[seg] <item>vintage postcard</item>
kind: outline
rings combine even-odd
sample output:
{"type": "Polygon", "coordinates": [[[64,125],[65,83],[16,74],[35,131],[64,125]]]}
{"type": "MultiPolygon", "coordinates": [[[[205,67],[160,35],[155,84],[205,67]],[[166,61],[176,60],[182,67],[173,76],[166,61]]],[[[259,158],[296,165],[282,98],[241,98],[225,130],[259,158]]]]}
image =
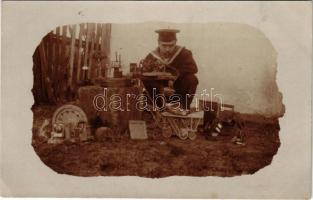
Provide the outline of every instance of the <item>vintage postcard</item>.
{"type": "Polygon", "coordinates": [[[12,197],[85,197],[180,198],[309,198],[311,194],[311,143],[312,19],[312,3],[308,1],[289,2],[66,2],[2,2],[1,89],[1,195],[12,197]]]}

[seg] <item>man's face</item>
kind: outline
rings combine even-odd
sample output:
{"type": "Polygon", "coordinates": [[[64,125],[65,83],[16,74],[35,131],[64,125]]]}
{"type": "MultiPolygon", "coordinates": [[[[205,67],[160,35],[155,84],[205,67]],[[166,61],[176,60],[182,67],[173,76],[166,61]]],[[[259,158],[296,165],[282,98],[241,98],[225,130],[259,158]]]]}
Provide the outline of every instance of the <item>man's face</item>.
{"type": "Polygon", "coordinates": [[[160,51],[160,54],[165,57],[170,57],[172,54],[176,46],[176,40],[174,40],[170,42],[164,42],[160,41],[158,42],[160,51]]]}

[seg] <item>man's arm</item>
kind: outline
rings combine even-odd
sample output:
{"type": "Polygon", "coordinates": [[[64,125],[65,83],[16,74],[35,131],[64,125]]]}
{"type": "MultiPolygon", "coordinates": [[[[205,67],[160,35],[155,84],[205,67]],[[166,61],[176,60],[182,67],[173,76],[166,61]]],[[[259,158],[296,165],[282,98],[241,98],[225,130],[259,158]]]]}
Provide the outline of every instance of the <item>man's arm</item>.
{"type": "Polygon", "coordinates": [[[197,64],[196,63],[192,55],[192,52],[186,49],[184,49],[179,56],[179,58],[178,58],[180,62],[179,61],[180,66],[178,66],[178,70],[179,70],[181,76],[183,76],[185,74],[194,74],[198,72],[197,64]]]}
{"type": "Polygon", "coordinates": [[[153,71],[153,67],[154,57],[149,53],[143,61],[143,72],[149,72],[153,71]]]}

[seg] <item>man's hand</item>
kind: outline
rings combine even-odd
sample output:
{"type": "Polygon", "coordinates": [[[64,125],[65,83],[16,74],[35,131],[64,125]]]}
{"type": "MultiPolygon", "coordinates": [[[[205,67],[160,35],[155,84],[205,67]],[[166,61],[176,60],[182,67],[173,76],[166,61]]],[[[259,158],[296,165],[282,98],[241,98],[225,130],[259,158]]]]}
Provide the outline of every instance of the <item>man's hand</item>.
{"type": "Polygon", "coordinates": [[[176,77],[175,80],[179,75],[179,71],[175,68],[171,66],[166,66],[166,67],[165,71],[170,73],[174,76],[176,77]]]}

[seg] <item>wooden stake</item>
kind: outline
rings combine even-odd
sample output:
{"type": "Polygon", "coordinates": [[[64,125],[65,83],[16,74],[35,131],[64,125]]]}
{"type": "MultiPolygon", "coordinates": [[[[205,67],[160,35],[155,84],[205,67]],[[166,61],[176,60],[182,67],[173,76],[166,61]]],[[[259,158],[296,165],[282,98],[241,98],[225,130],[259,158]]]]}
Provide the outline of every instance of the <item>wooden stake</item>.
{"type": "Polygon", "coordinates": [[[68,64],[67,49],[66,41],[67,39],[67,34],[68,26],[66,25],[64,26],[62,26],[62,45],[61,50],[62,48],[61,61],[61,68],[60,72],[61,72],[60,76],[60,80],[61,94],[60,93],[61,99],[64,99],[66,94],[66,81],[65,76],[67,72],[67,68],[69,63],[68,64]]]}
{"type": "Polygon", "coordinates": [[[101,46],[100,42],[102,27],[100,23],[98,23],[97,26],[97,31],[95,44],[96,44],[95,50],[98,51],[100,50],[101,46]]]}
{"type": "Polygon", "coordinates": [[[76,32],[76,25],[74,25],[72,26],[71,43],[70,52],[69,69],[68,82],[67,86],[70,87],[72,86],[72,80],[73,68],[75,52],[75,48],[76,32]]]}
{"type": "Polygon", "coordinates": [[[61,47],[61,42],[60,44],[61,37],[60,33],[61,29],[62,28],[58,27],[56,29],[56,33],[55,50],[56,55],[55,58],[55,72],[53,80],[55,81],[54,84],[54,92],[58,102],[60,97],[59,88],[60,90],[59,83],[60,79],[59,75],[60,73],[60,69],[61,47]]]}
{"type": "Polygon", "coordinates": [[[55,63],[56,51],[56,40],[53,40],[53,30],[51,33],[51,47],[52,49],[50,57],[52,58],[50,58],[51,66],[51,74],[50,78],[51,76],[52,85],[54,84],[55,80],[56,67],[55,63]]]}
{"type": "Polygon", "coordinates": [[[93,70],[93,56],[94,52],[95,36],[95,23],[92,23],[91,26],[92,31],[91,34],[91,45],[89,57],[88,67],[89,65],[88,75],[88,79],[91,79],[91,75],[93,70]]]}
{"type": "Polygon", "coordinates": [[[106,43],[106,25],[104,24],[102,24],[101,39],[101,50],[102,52],[106,52],[106,45],[105,47],[106,43]]]}
{"type": "MultiPolygon", "coordinates": [[[[101,48],[100,48],[102,53],[103,53],[107,56],[108,56],[106,48],[106,35],[107,37],[106,33],[107,35],[106,30],[106,25],[104,24],[102,24],[101,29],[101,48]]],[[[104,67],[105,71],[104,72],[104,76],[107,77],[108,75],[108,69],[105,68],[106,62],[107,59],[103,59],[101,63],[101,66],[104,67]]]]}
{"type": "Polygon", "coordinates": [[[53,72],[53,45],[52,46],[53,42],[52,38],[53,36],[53,32],[51,31],[47,36],[47,42],[46,40],[47,49],[47,53],[46,55],[48,67],[48,75],[50,79],[54,76],[52,76],[53,72]]]}
{"type": "Polygon", "coordinates": [[[111,36],[111,24],[107,24],[106,27],[106,50],[108,58],[110,58],[110,50],[111,36]]]}
{"type": "Polygon", "coordinates": [[[89,53],[88,55],[89,51],[89,43],[91,35],[91,24],[89,23],[87,23],[87,34],[85,44],[86,44],[85,47],[84,63],[84,66],[87,66],[88,62],[87,64],[89,53]]]}
{"type": "Polygon", "coordinates": [[[81,52],[82,44],[82,37],[84,33],[85,29],[85,24],[80,24],[79,39],[78,54],[77,70],[77,84],[80,80],[80,76],[81,68],[82,67],[81,64],[82,50],[81,52]]]}
{"type": "Polygon", "coordinates": [[[48,65],[46,57],[44,44],[43,41],[42,41],[39,46],[40,63],[41,67],[42,85],[43,87],[41,88],[45,91],[42,91],[42,92],[47,95],[43,95],[47,97],[47,101],[53,103],[54,103],[54,97],[52,92],[51,83],[49,78],[47,74],[47,69],[48,65]]]}

